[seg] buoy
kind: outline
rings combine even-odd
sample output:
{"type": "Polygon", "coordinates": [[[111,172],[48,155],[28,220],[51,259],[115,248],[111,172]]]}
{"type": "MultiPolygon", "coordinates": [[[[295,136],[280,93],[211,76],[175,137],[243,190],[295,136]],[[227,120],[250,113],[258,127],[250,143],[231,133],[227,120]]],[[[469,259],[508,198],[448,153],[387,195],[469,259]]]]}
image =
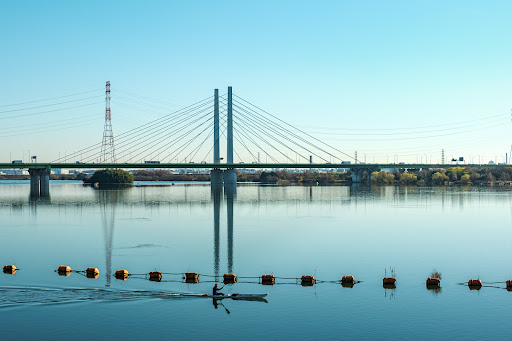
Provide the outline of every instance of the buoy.
{"type": "Polygon", "coordinates": [[[507,289],[510,289],[508,288],[512,289],[512,280],[508,280],[507,279],[506,284],[507,289]]]}
{"type": "Polygon", "coordinates": [[[123,270],[117,270],[115,273],[115,278],[121,280],[126,281],[129,276],[129,272],[125,269],[121,269],[123,270]]]}
{"type": "Polygon", "coordinates": [[[430,277],[428,279],[427,277],[426,283],[427,287],[440,287],[440,283],[441,279],[440,278],[430,277]]]}
{"type": "Polygon", "coordinates": [[[275,283],[275,276],[271,274],[265,274],[261,276],[261,280],[263,285],[274,285],[275,283]]]}
{"type": "Polygon", "coordinates": [[[16,266],[13,264],[11,265],[5,265],[3,268],[3,272],[6,274],[15,274],[15,273],[17,270],[16,266]]]}
{"type": "Polygon", "coordinates": [[[237,282],[237,276],[235,274],[229,273],[225,273],[223,277],[224,281],[223,280],[224,284],[233,284],[237,282]]]}
{"type": "Polygon", "coordinates": [[[62,276],[69,276],[70,272],[71,274],[72,269],[68,266],[67,266],[62,265],[58,267],[57,272],[62,276]]]}
{"type": "Polygon", "coordinates": [[[314,277],[315,276],[307,275],[303,275],[301,278],[301,285],[304,286],[312,286],[314,285],[316,281],[314,277]]]}
{"type": "Polygon", "coordinates": [[[475,290],[479,290],[482,286],[482,281],[478,279],[471,279],[468,281],[468,285],[470,289],[475,290]]]}
{"type": "Polygon", "coordinates": [[[396,278],[394,277],[384,277],[383,280],[383,287],[386,289],[395,289],[396,287],[396,278]]]}
{"type": "Polygon", "coordinates": [[[90,267],[86,269],[86,274],[92,274],[90,275],[99,274],[99,270],[96,268],[90,267]]]}
{"type": "Polygon", "coordinates": [[[162,273],[159,271],[153,271],[149,273],[149,280],[151,281],[155,281],[160,282],[162,279],[162,273]]]}
{"type": "Polygon", "coordinates": [[[90,267],[86,269],[86,277],[88,278],[95,279],[99,277],[99,270],[96,268],[90,267]]]}
{"type": "Polygon", "coordinates": [[[354,284],[355,282],[355,280],[353,276],[343,276],[341,282],[345,284],[354,284]]]}
{"type": "Polygon", "coordinates": [[[198,273],[192,272],[188,272],[186,273],[185,274],[185,282],[188,283],[198,283],[198,273]]]}

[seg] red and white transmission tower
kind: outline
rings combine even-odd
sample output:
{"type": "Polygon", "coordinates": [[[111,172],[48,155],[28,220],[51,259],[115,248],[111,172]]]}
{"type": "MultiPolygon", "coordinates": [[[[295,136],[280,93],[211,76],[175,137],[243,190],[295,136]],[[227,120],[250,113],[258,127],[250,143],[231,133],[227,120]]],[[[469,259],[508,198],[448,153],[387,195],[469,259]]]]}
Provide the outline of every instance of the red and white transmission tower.
{"type": "Polygon", "coordinates": [[[102,144],[101,149],[100,159],[100,163],[115,163],[116,161],[115,157],[114,138],[112,128],[111,119],[110,96],[110,83],[108,80],[106,83],[106,96],[105,100],[106,106],[105,116],[105,120],[102,144]]]}

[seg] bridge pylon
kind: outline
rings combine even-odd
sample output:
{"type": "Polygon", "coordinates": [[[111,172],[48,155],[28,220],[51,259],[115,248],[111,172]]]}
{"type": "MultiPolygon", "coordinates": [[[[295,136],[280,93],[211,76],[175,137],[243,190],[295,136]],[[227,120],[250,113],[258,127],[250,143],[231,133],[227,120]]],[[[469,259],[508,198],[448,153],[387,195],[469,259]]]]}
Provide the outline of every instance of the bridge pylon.
{"type": "MultiPolygon", "coordinates": [[[[227,117],[227,140],[226,161],[229,165],[234,163],[233,156],[234,151],[233,144],[233,118],[232,111],[233,113],[232,96],[232,87],[229,85],[228,90],[227,117]]],[[[214,185],[224,184],[226,186],[236,186],[237,180],[237,176],[236,169],[232,168],[223,171],[214,167],[211,171],[211,184],[214,185]]],[[[214,94],[214,164],[220,164],[220,141],[219,106],[219,98],[218,89],[214,89],[214,94]]]]}

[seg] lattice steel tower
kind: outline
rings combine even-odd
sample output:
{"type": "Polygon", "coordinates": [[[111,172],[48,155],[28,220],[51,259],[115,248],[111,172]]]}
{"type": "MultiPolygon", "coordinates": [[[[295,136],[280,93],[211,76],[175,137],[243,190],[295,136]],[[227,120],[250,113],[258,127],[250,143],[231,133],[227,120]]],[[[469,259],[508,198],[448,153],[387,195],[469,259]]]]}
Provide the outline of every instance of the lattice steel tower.
{"type": "Polygon", "coordinates": [[[111,119],[110,96],[110,81],[106,81],[106,95],[105,99],[106,107],[105,116],[105,120],[102,144],[100,158],[99,162],[104,163],[115,163],[116,161],[115,157],[114,138],[112,128],[111,119]]]}

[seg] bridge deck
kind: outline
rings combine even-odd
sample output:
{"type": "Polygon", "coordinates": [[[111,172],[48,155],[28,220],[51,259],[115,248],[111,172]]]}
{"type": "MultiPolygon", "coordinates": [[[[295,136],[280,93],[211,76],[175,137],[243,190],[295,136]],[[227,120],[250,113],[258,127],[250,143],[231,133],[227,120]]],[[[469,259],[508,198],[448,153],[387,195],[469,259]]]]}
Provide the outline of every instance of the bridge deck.
{"type": "Polygon", "coordinates": [[[503,165],[475,164],[338,164],[327,163],[321,164],[295,164],[291,163],[283,164],[259,163],[252,164],[240,163],[225,164],[202,163],[162,163],[156,164],[134,163],[110,163],[106,164],[90,163],[0,163],[0,169],[26,169],[30,168],[35,169],[99,169],[112,168],[135,169],[160,169],[164,168],[179,169],[230,169],[234,168],[239,169],[333,169],[347,168],[352,169],[375,169],[404,168],[410,169],[449,168],[459,166],[463,167],[486,168],[493,168],[503,165]]]}

